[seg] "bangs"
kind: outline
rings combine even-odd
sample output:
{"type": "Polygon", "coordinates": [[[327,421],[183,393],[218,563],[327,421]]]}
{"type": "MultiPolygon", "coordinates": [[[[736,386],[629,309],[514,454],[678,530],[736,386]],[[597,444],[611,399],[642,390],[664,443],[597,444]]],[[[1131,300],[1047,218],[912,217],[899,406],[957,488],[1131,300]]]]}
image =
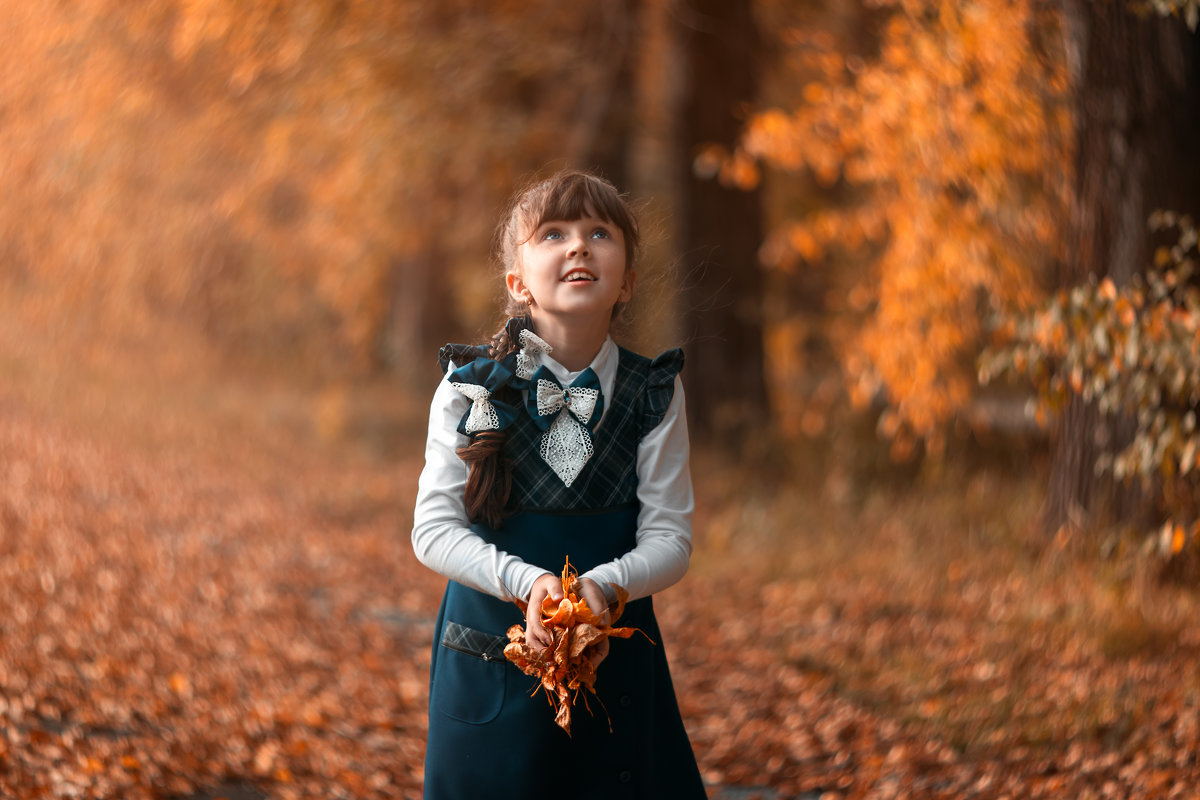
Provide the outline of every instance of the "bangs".
{"type": "Polygon", "coordinates": [[[584,173],[568,173],[548,180],[543,185],[543,191],[530,193],[528,206],[523,211],[527,226],[527,236],[547,221],[575,221],[591,214],[621,229],[630,250],[636,247],[639,235],[637,225],[624,200],[613,186],[606,181],[584,173]]]}

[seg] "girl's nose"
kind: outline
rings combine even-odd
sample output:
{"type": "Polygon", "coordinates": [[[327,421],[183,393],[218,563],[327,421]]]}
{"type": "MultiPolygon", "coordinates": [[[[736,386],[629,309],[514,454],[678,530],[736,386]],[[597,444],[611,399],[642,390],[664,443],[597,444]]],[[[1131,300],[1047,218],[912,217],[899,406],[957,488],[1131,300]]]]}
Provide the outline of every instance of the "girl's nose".
{"type": "Polygon", "coordinates": [[[573,237],[570,242],[568,248],[568,257],[576,257],[588,255],[587,239],[580,237],[573,237]]]}

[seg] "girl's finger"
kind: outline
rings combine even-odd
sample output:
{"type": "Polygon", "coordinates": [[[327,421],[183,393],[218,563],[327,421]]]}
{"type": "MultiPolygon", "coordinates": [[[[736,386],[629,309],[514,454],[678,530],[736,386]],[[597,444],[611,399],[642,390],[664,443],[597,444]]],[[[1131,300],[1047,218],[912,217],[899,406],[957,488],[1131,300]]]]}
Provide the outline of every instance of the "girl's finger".
{"type": "Polygon", "coordinates": [[[552,635],[547,630],[541,621],[540,602],[535,606],[532,602],[527,611],[526,617],[527,643],[543,648],[553,643],[552,635]]]}
{"type": "Polygon", "coordinates": [[[539,647],[546,647],[550,643],[548,633],[545,628],[537,618],[527,618],[527,643],[539,647]]]}
{"type": "Polygon", "coordinates": [[[541,621],[542,605],[545,598],[550,597],[553,602],[558,603],[563,599],[563,592],[560,581],[553,574],[548,573],[539,578],[535,583],[530,593],[526,613],[526,642],[534,647],[543,648],[553,645],[553,636],[544,626],[541,621]]]}
{"type": "Polygon", "coordinates": [[[609,639],[604,639],[594,645],[589,655],[589,660],[594,668],[598,666],[607,656],[609,652],[610,644],[609,639]]]}

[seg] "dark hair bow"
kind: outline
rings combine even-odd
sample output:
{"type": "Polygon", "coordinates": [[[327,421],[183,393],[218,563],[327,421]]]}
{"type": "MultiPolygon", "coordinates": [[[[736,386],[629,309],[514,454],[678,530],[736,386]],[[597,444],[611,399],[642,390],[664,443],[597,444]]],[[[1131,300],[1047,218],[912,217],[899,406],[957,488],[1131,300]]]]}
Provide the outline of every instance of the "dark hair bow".
{"type": "Polygon", "coordinates": [[[479,358],[449,373],[448,379],[452,386],[471,400],[472,404],[458,425],[458,431],[466,436],[483,431],[505,430],[516,418],[519,410],[511,403],[498,399],[496,395],[515,380],[513,373],[501,363],[488,358],[479,358]]]}

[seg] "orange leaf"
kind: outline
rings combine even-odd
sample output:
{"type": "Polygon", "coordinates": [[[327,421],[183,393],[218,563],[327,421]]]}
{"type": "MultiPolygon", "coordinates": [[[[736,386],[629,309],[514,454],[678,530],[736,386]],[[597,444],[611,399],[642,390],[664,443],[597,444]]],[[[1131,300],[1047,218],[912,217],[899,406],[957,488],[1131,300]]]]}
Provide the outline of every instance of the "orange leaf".
{"type": "Polygon", "coordinates": [[[605,639],[607,635],[593,624],[581,624],[575,628],[569,650],[572,660],[582,655],[585,649],[605,639]]]}

